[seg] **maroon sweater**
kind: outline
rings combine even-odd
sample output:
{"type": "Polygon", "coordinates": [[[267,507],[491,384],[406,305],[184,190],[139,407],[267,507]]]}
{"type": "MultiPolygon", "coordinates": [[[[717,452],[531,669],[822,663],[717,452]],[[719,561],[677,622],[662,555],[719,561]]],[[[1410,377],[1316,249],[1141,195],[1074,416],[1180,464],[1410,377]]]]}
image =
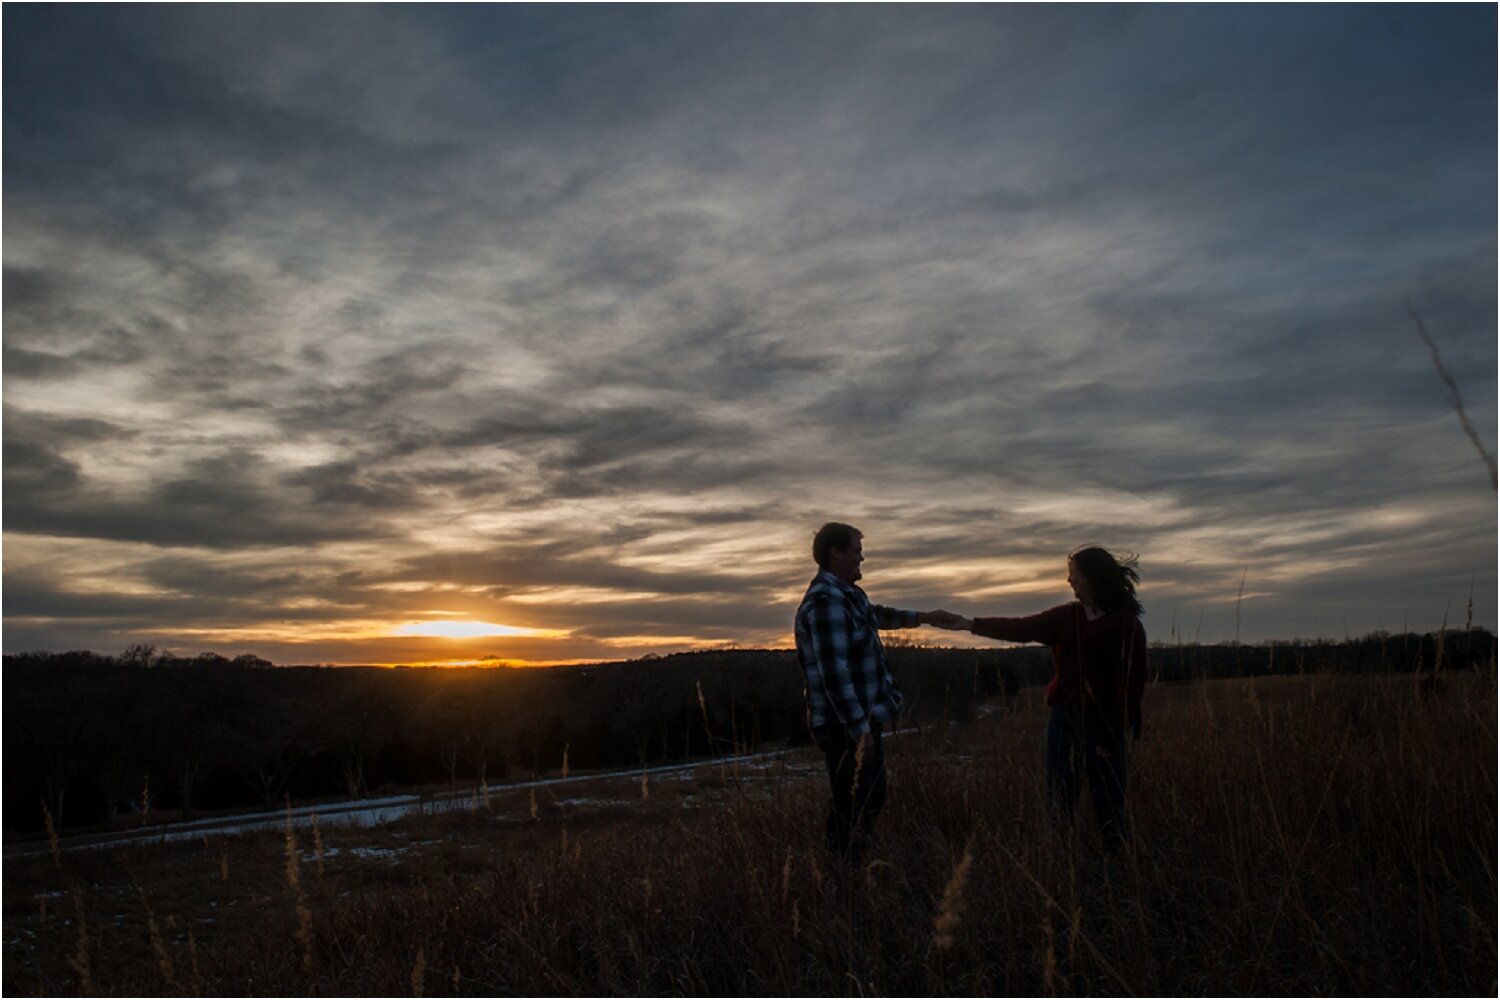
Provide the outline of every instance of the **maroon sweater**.
{"type": "Polygon", "coordinates": [[[1075,602],[1026,617],[974,618],[971,631],[979,635],[1012,642],[1034,642],[1048,645],[1052,651],[1055,673],[1046,690],[1046,702],[1098,717],[1113,737],[1123,741],[1127,726],[1133,726],[1140,717],[1140,704],[1149,670],[1145,630],[1136,616],[1126,611],[1109,612],[1090,622],[1081,603],[1075,602]]]}

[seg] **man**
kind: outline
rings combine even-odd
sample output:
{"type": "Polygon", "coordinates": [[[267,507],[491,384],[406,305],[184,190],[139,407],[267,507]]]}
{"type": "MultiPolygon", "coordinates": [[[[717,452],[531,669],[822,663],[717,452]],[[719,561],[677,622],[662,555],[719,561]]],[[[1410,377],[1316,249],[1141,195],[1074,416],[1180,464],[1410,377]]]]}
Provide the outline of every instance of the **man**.
{"type": "Polygon", "coordinates": [[[850,525],[830,521],[815,534],[812,554],[819,568],[794,618],[798,657],[805,674],[810,730],[827,759],[832,795],[824,838],[831,853],[857,863],[886,797],[886,780],[881,733],[895,726],[903,699],[892,679],[877,630],[932,624],[950,628],[957,617],[945,611],[917,612],[872,605],[863,590],[856,585],[862,574],[862,534],[850,525]]]}

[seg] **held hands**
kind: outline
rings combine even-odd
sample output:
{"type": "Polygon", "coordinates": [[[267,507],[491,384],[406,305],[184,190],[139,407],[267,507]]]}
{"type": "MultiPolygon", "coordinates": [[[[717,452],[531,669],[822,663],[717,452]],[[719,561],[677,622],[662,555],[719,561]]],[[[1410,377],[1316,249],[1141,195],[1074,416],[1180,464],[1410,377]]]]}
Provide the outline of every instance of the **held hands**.
{"type": "Polygon", "coordinates": [[[955,613],[940,609],[923,613],[924,623],[947,630],[966,631],[973,625],[971,620],[955,613]]]}

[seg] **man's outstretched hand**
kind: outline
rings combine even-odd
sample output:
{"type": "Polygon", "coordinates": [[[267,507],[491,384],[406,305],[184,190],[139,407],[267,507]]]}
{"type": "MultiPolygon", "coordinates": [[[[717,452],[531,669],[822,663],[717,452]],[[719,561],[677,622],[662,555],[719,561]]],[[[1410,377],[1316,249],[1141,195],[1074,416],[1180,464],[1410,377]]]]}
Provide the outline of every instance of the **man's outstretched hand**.
{"type": "Polygon", "coordinates": [[[940,628],[948,630],[965,631],[969,630],[973,624],[971,620],[955,613],[940,609],[924,613],[925,623],[940,628]]]}

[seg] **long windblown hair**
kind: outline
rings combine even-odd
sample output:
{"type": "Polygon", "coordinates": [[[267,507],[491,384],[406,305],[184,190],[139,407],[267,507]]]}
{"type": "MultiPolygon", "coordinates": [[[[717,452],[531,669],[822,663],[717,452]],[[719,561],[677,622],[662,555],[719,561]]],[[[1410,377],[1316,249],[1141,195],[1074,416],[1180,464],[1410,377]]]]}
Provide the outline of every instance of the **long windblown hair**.
{"type": "Polygon", "coordinates": [[[1136,586],[1139,580],[1138,558],[1133,555],[1117,557],[1102,547],[1090,546],[1074,552],[1069,558],[1088,582],[1096,608],[1105,612],[1124,610],[1138,616],[1144,612],[1136,594],[1136,586]]]}

